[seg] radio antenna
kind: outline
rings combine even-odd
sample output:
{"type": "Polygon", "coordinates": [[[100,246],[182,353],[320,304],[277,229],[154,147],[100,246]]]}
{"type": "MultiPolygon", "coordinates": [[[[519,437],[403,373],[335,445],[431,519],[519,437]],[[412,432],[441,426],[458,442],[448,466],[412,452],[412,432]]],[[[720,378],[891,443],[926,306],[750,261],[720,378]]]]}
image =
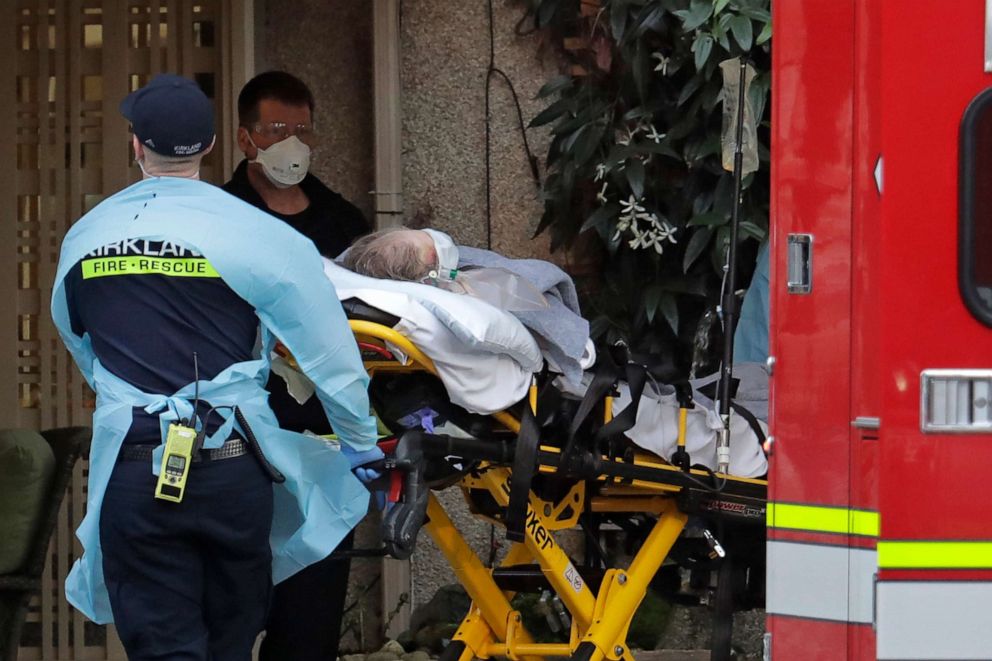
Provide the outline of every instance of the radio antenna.
{"type": "Polygon", "coordinates": [[[198,418],[199,392],[198,355],[194,350],[193,354],[194,376],[194,399],[192,420],[191,421],[193,429],[195,430],[198,418]]]}

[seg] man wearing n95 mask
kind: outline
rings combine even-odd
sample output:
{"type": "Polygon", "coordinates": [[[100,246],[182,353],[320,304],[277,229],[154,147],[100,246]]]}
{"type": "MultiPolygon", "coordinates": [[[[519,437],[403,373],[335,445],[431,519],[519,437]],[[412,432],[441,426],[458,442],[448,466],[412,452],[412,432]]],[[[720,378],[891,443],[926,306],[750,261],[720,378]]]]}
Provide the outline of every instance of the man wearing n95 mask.
{"type": "Polygon", "coordinates": [[[287,72],[269,71],[258,75],[245,85],[238,97],[239,126],[236,140],[245,157],[223,189],[284,221],[312,241],[323,256],[334,259],[356,238],[369,231],[369,224],[360,210],[308,171],[316,136],[314,125],[314,97],[305,83],[287,72]]]}

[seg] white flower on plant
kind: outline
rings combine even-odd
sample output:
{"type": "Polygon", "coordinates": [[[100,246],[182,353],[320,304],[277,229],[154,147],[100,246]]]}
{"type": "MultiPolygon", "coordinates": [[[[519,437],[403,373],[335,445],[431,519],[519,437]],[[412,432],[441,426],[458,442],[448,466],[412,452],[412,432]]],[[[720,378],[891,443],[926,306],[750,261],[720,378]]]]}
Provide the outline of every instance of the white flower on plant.
{"type": "Polygon", "coordinates": [[[594,181],[598,181],[602,180],[605,176],[607,171],[605,164],[600,163],[596,165],[596,170],[594,178],[594,181]]]}
{"type": "Polygon", "coordinates": [[[597,195],[596,200],[601,204],[606,204],[607,202],[606,194],[608,186],[608,182],[604,181],[601,189],[597,195]]]}
{"type": "Polygon", "coordinates": [[[636,214],[645,212],[645,208],[639,204],[640,199],[631,194],[627,200],[621,202],[621,214],[624,216],[631,216],[630,220],[633,220],[633,218],[636,214]]]}
{"type": "Polygon", "coordinates": [[[628,245],[633,249],[636,249],[640,247],[641,236],[638,233],[634,232],[634,237],[628,241],[628,245]]]}
{"type": "Polygon", "coordinates": [[[615,230],[614,234],[611,239],[612,242],[618,240],[622,233],[626,231],[630,226],[631,221],[629,216],[621,216],[618,220],[615,230]]]}
{"type": "Polygon", "coordinates": [[[649,125],[650,130],[646,132],[646,137],[656,143],[660,143],[666,136],[666,133],[658,133],[656,128],[652,125],[649,125]]]}
{"type": "Polygon", "coordinates": [[[658,60],[658,64],[654,68],[654,72],[660,72],[663,76],[667,76],[668,65],[671,59],[659,51],[651,53],[651,57],[658,60]]]}
{"type": "Polygon", "coordinates": [[[631,230],[633,238],[628,241],[628,244],[632,249],[647,248],[650,244],[649,236],[650,238],[651,229],[641,233],[635,226],[631,230]]]}
{"type": "Polygon", "coordinates": [[[647,249],[652,248],[659,254],[663,254],[665,240],[673,244],[678,243],[673,233],[677,230],[666,221],[662,220],[654,212],[635,212],[621,216],[617,226],[617,230],[614,236],[614,240],[618,239],[621,233],[629,230],[632,238],[628,240],[628,245],[633,249],[647,249]],[[642,231],[637,221],[647,221],[650,225],[642,231]]]}
{"type": "Polygon", "coordinates": [[[662,221],[657,230],[659,236],[659,240],[667,240],[673,244],[677,243],[675,236],[675,228],[665,221],[662,221]]]}

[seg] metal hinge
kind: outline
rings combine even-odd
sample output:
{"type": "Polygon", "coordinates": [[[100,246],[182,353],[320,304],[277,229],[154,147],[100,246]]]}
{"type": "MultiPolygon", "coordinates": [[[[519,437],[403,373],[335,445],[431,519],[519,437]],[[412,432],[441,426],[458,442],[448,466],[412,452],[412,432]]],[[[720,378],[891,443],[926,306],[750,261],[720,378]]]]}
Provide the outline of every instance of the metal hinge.
{"type": "Polygon", "coordinates": [[[852,427],[860,429],[871,430],[876,430],[880,429],[880,417],[858,416],[851,423],[852,427]]]}
{"type": "Polygon", "coordinates": [[[872,627],[873,631],[877,631],[878,613],[878,584],[879,580],[878,571],[872,574],[872,627]]]}

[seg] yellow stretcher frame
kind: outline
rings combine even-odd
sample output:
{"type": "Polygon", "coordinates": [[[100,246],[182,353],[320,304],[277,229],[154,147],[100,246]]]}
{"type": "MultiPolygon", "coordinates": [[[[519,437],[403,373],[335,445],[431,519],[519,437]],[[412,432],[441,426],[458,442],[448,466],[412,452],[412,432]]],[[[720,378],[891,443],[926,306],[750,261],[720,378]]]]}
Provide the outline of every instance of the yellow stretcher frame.
{"type": "MultiPolygon", "coordinates": [[[[609,513],[653,513],[659,517],[627,569],[607,569],[597,593],[586,583],[554,537],[553,532],[576,524],[581,508],[568,506],[585,500],[585,482],[578,483],[558,502],[545,501],[531,490],[527,509],[524,542],[512,544],[501,567],[536,563],[571,615],[569,643],[536,643],[523,625],[521,614],[510,607],[513,594],[498,587],[490,569],[486,567],[465,540],[432,492],[428,497],[426,531],[432,537],[473,602],[442,658],[446,661],[468,661],[473,658],[487,659],[496,656],[534,661],[553,656],[566,656],[584,661],[634,659],[625,641],[630,623],[652,580],[683,530],[688,516],[679,510],[674,497],[680,486],[635,480],[624,484],[600,484],[598,494],[588,500],[586,511],[609,513]],[[565,510],[571,510],[571,516],[561,517],[565,510]]],[[[434,363],[403,335],[381,324],[360,320],[349,320],[358,341],[392,347],[405,354],[406,360],[366,360],[365,365],[371,377],[377,372],[424,370],[437,375],[434,363]]],[[[463,477],[459,485],[467,495],[470,489],[483,489],[503,508],[509,503],[511,469],[500,466],[483,464],[474,476],[463,477]]],[[[680,470],[645,452],[636,456],[637,463],[661,469],[680,470]]],[[[519,421],[506,411],[492,415],[512,432],[519,431],[519,421]]],[[[530,404],[536,409],[536,387],[531,385],[530,404]]],[[[763,481],[726,476],[730,479],[767,484],[763,481]]],[[[540,472],[553,472],[555,467],[541,465],[540,472]]],[[[553,452],[557,449],[542,446],[540,450],[553,452]]]]}

